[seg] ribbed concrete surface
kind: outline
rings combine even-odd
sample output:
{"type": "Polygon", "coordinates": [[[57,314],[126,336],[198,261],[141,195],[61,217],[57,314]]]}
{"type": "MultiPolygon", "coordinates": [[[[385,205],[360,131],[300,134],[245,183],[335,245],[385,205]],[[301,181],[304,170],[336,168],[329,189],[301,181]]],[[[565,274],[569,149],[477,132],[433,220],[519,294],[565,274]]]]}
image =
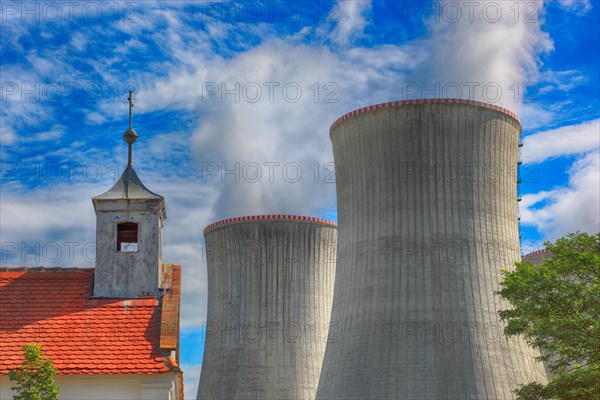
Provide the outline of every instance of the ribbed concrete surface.
{"type": "Polygon", "coordinates": [[[208,299],[207,332],[202,370],[197,399],[207,400],[220,399],[224,400],[245,399],[265,400],[284,399],[314,399],[325,349],[332,302],[337,238],[337,228],[325,222],[293,220],[288,216],[280,219],[264,216],[256,220],[235,221],[211,225],[205,233],[208,274],[208,299]]]}
{"type": "Polygon", "coordinates": [[[509,307],[493,295],[501,278],[500,268],[509,268],[520,259],[517,214],[516,169],[520,123],[505,112],[471,104],[451,104],[436,100],[432,103],[390,106],[359,112],[337,123],[331,131],[336,167],[339,234],[337,271],[331,322],[336,342],[328,343],[317,395],[317,399],[401,399],[420,400],[511,399],[518,384],[546,380],[543,366],[533,360],[538,353],[519,340],[504,338],[497,311],[509,307]]]}

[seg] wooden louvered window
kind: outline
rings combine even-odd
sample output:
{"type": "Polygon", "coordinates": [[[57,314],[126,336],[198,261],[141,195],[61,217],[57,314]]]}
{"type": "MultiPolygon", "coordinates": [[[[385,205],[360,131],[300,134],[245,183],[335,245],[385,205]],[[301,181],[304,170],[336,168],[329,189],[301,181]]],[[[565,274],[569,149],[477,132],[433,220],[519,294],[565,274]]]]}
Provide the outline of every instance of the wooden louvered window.
{"type": "Polygon", "coordinates": [[[134,252],[138,251],[138,224],[131,222],[126,222],[117,224],[117,242],[116,246],[118,252],[134,252]]]}

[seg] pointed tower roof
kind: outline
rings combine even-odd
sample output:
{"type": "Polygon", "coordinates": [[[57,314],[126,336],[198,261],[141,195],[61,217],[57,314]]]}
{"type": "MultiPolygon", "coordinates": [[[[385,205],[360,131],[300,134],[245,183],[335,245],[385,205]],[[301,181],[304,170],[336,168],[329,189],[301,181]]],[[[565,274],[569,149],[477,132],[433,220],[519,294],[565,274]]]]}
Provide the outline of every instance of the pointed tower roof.
{"type": "Polygon", "coordinates": [[[144,186],[131,164],[129,164],[122,174],[119,180],[106,192],[92,198],[95,200],[109,200],[132,199],[164,199],[163,197],[151,191],[144,186]]]}
{"type": "Polygon", "coordinates": [[[128,163],[126,168],[117,182],[107,191],[99,195],[92,198],[95,208],[98,202],[107,201],[132,200],[140,200],[152,203],[158,203],[159,207],[162,211],[163,216],[166,218],[164,199],[163,197],[149,190],[141,181],[134,169],[132,161],[132,149],[133,143],[137,140],[138,135],[132,126],[132,111],[133,105],[131,90],[128,97],[129,103],[129,127],[123,135],[124,140],[128,143],[128,163]]]}

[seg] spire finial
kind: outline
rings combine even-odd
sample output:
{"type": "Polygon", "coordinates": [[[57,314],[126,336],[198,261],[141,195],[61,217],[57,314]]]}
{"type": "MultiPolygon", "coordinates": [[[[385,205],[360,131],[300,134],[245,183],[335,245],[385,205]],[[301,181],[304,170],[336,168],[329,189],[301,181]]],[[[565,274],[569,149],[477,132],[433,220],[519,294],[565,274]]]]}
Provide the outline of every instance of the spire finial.
{"type": "Polygon", "coordinates": [[[132,147],[133,143],[138,139],[138,135],[132,126],[132,112],[133,104],[132,91],[130,90],[127,98],[129,103],[129,128],[125,132],[123,136],[124,140],[128,143],[128,166],[132,166],[132,147]]]}

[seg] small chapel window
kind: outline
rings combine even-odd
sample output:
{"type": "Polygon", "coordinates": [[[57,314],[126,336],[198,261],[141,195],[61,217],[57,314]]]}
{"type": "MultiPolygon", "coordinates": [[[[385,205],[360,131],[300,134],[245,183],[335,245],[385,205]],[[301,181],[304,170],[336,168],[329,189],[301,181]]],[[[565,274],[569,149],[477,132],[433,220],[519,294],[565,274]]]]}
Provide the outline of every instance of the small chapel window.
{"type": "Polygon", "coordinates": [[[134,252],[138,251],[138,224],[133,222],[125,222],[117,224],[117,252],[134,252]]]}

